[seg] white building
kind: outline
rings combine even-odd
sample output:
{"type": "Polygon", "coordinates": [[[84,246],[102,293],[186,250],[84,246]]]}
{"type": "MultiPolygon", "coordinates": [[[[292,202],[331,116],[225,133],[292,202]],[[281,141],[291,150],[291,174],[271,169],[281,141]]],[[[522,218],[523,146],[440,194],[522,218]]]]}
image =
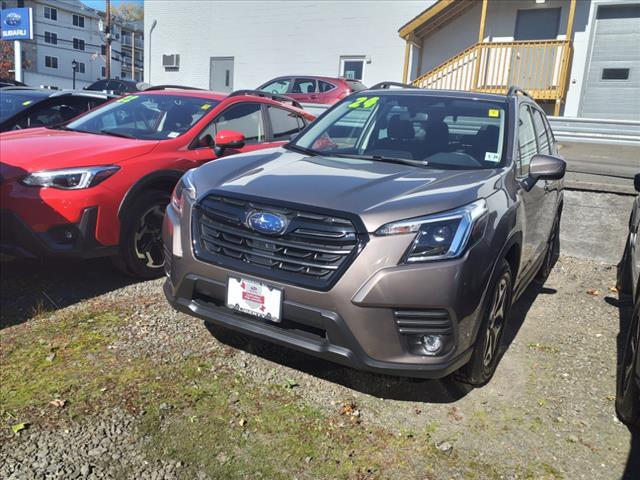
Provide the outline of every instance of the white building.
{"type": "Polygon", "coordinates": [[[515,1],[493,0],[440,0],[425,6],[424,11],[412,19],[407,18],[399,33],[407,42],[406,78],[418,85],[427,88],[449,88],[487,92],[506,93],[509,86],[515,84],[525,89],[550,112],[567,116],[631,119],[640,119],[640,0],[519,0],[515,1]]]}
{"type": "Polygon", "coordinates": [[[429,2],[421,1],[243,1],[194,1],[184,0],[179,2],[169,1],[145,1],[145,36],[146,40],[145,77],[147,82],[155,84],[179,84],[225,91],[244,88],[255,88],[273,77],[288,74],[333,76],[344,76],[345,68],[362,75],[361,79],[367,86],[385,80],[400,81],[402,76],[404,44],[397,32],[400,25],[423,10],[429,2]],[[220,69],[229,70],[229,86],[226,81],[216,83],[214,72],[220,69]],[[177,66],[162,66],[165,55],[178,55],[177,60],[177,66]]]}
{"type": "Polygon", "coordinates": [[[183,1],[145,1],[145,35],[147,39],[146,80],[155,84],[181,84],[224,91],[242,88],[255,88],[271,78],[283,75],[345,76],[345,66],[356,72],[362,71],[363,82],[369,86],[382,80],[409,81],[427,88],[447,88],[504,93],[514,84],[526,89],[551,113],[578,116],[639,119],[640,109],[640,0],[505,0],[337,1],[183,1]],[[215,76],[221,69],[226,75],[215,76]]]}
{"type": "MultiPolygon", "coordinates": [[[[86,86],[106,76],[106,53],[105,34],[100,31],[99,25],[104,23],[104,13],[88,7],[79,0],[0,0],[1,8],[27,7],[33,9],[33,23],[34,39],[22,41],[23,58],[27,61],[27,67],[23,69],[23,80],[26,84],[36,86],[43,85],[61,88],[73,88],[73,74],[72,61],[76,61],[78,66],[76,72],[76,89],[86,86]]],[[[140,27],[124,22],[115,22],[112,26],[112,45],[111,78],[131,78],[132,74],[130,66],[131,45],[122,46],[123,25],[125,32],[138,31],[139,38],[136,43],[139,70],[137,74],[140,79],[143,50],[142,33],[140,27]],[[129,60],[124,69],[122,63],[129,60]]]]}

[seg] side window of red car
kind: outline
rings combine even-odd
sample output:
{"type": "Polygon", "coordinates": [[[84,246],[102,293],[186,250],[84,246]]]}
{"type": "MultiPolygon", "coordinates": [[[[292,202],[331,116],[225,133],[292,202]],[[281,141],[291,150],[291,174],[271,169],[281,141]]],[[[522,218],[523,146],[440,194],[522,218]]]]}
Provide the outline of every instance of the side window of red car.
{"type": "Polygon", "coordinates": [[[318,88],[320,93],[326,93],[336,88],[336,86],[328,82],[326,82],[321,80],[319,81],[318,82],[318,88]]]}
{"type": "Polygon", "coordinates": [[[304,128],[304,121],[296,114],[287,110],[275,107],[269,106],[268,111],[272,133],[272,141],[287,141],[290,139],[291,135],[298,132],[304,128]]]}
{"type": "Polygon", "coordinates": [[[217,132],[224,130],[233,130],[244,134],[246,144],[251,144],[260,143],[265,141],[265,132],[261,110],[261,103],[242,102],[231,106],[226,109],[211,122],[199,135],[197,144],[200,148],[213,146],[213,140],[217,132]]]}
{"type": "Polygon", "coordinates": [[[296,78],[291,92],[299,94],[308,94],[315,93],[317,87],[315,79],[307,78],[296,78]]]}

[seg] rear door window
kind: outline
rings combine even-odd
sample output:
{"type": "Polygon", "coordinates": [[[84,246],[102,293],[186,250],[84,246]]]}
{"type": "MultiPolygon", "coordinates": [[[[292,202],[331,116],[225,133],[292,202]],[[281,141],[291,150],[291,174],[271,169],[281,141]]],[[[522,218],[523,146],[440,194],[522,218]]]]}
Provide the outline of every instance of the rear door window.
{"type": "Polygon", "coordinates": [[[273,141],[288,141],[291,135],[300,131],[305,126],[297,114],[280,108],[269,106],[268,108],[268,112],[271,125],[273,141]]]}
{"type": "Polygon", "coordinates": [[[293,85],[292,93],[304,94],[308,94],[315,93],[317,89],[317,83],[315,79],[307,78],[296,78],[293,85]]]}

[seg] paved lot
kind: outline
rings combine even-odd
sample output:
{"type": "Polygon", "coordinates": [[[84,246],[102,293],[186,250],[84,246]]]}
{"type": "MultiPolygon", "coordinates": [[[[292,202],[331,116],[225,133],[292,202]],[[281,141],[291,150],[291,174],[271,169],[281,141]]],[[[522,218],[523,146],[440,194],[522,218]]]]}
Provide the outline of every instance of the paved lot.
{"type": "Polygon", "coordinates": [[[635,146],[611,145],[592,143],[579,143],[561,142],[560,154],[568,161],[566,182],[568,186],[585,190],[635,194],[633,187],[633,178],[636,173],[640,173],[640,148],[635,146]]]}
{"type": "Polygon", "coordinates": [[[545,285],[533,285],[518,304],[504,345],[505,355],[491,384],[473,391],[453,381],[424,381],[362,373],[224,331],[206,329],[199,321],[171,310],[163,300],[159,281],[132,283],[114,272],[107,261],[45,263],[41,265],[13,264],[3,268],[0,296],[2,308],[0,478],[361,478],[555,478],[618,479],[626,470],[640,473],[640,440],[616,420],[613,407],[615,366],[619,353],[619,333],[626,328],[628,310],[609,289],[615,284],[615,263],[621,254],[630,197],[567,192],[563,229],[563,252],[583,258],[563,256],[545,285]],[[24,422],[30,426],[16,435],[9,428],[24,422]]]}

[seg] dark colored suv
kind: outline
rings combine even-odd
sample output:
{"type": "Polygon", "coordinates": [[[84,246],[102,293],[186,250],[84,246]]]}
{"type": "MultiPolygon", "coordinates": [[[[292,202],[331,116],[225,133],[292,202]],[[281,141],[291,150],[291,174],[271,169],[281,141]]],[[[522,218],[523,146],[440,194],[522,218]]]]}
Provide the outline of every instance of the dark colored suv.
{"type": "Polygon", "coordinates": [[[437,378],[458,371],[460,378],[473,385],[482,385],[492,377],[500,356],[500,344],[512,305],[535,276],[546,278],[559,254],[559,228],[563,199],[564,160],[558,159],[555,141],[543,110],[522,91],[513,87],[507,96],[410,88],[394,89],[386,83],[343,99],[286,146],[215,161],[186,173],[178,184],[164,218],[163,233],[167,253],[165,295],[175,308],[204,320],[357,368],[398,375],[437,378]]]}

